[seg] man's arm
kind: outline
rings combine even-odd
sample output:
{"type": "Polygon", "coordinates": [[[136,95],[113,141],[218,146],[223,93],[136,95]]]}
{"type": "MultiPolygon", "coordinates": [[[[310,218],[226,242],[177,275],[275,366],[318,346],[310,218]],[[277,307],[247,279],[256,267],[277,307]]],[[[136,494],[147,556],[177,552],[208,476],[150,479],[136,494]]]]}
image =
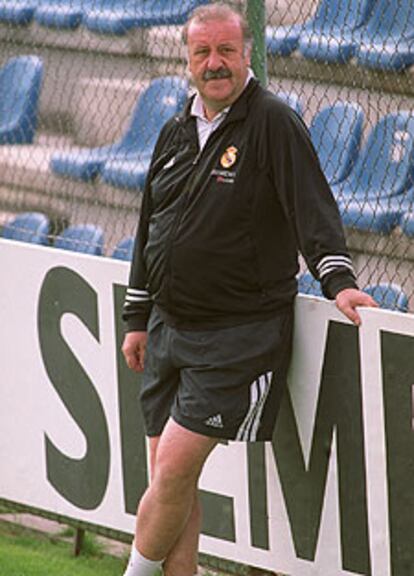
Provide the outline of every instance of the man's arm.
{"type": "Polygon", "coordinates": [[[143,256],[143,252],[147,239],[148,223],[150,212],[149,183],[147,182],[144,192],[139,222],[135,242],[128,286],[125,298],[122,317],[127,326],[122,347],[122,351],[127,365],[131,369],[140,373],[144,367],[144,360],[147,336],[146,327],[152,306],[152,302],[147,287],[146,271],[143,256]]]}
{"type": "Polygon", "coordinates": [[[126,330],[122,350],[127,365],[133,370],[139,372],[143,371],[147,336],[147,323],[153,304],[147,285],[147,273],[143,255],[148,237],[148,226],[152,210],[151,197],[151,185],[154,169],[154,164],[161,153],[164,143],[164,137],[168,126],[168,122],[163,128],[159,136],[152,156],[143,194],[139,221],[135,241],[128,286],[125,298],[122,316],[126,326],[126,330]]]}
{"type": "Polygon", "coordinates": [[[143,253],[147,241],[148,231],[148,224],[150,213],[150,202],[149,185],[146,185],[144,192],[137,232],[134,246],[132,262],[130,271],[128,287],[126,293],[124,304],[122,317],[126,324],[127,332],[138,331],[145,331],[148,319],[152,306],[152,301],[147,286],[147,276],[143,253]]]}
{"type": "Polygon", "coordinates": [[[147,273],[144,258],[144,250],[147,243],[149,222],[152,212],[151,189],[151,184],[154,173],[155,165],[162,152],[165,142],[165,135],[168,130],[168,123],[164,125],[158,138],[151,160],[144,188],[137,231],[134,246],[128,286],[125,299],[122,316],[126,326],[126,332],[141,332],[146,331],[147,322],[153,305],[151,297],[148,290],[147,277],[147,273]]]}
{"type": "Polygon", "coordinates": [[[351,259],[347,251],[341,218],[334,198],[322,170],[307,130],[300,118],[293,114],[283,117],[283,127],[279,126],[284,142],[282,149],[283,159],[282,166],[288,167],[283,174],[283,187],[278,176],[281,174],[280,165],[274,169],[276,184],[286,214],[291,223],[300,250],[313,276],[321,282],[322,291],[327,298],[334,299],[339,310],[358,326],[362,322],[357,310],[357,306],[378,306],[372,297],[358,289],[351,259]]]}

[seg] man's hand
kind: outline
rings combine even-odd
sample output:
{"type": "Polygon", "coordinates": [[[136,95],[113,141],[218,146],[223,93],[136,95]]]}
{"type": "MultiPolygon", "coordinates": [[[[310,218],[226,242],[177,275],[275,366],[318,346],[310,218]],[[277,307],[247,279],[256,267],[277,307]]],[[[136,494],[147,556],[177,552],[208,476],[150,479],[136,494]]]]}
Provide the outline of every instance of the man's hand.
{"type": "Polygon", "coordinates": [[[122,351],[126,362],[129,368],[137,372],[142,372],[144,368],[144,361],[147,338],[147,331],[134,331],[126,334],[123,342],[122,351]]]}
{"type": "Polygon", "coordinates": [[[338,309],[358,327],[361,323],[361,319],[356,309],[358,306],[371,307],[378,307],[378,303],[369,295],[364,292],[354,288],[348,288],[340,291],[337,295],[335,301],[338,309]]]}

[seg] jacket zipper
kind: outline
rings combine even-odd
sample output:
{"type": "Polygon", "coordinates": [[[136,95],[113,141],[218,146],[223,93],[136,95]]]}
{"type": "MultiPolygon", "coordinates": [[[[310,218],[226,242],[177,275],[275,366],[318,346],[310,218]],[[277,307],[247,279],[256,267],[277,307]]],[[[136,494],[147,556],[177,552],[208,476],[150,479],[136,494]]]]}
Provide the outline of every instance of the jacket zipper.
{"type": "Polygon", "coordinates": [[[193,166],[199,165],[198,164],[203,151],[203,149],[200,149],[197,154],[192,163],[193,166]]]}
{"type": "Polygon", "coordinates": [[[189,193],[196,176],[197,176],[198,172],[197,168],[202,155],[213,138],[217,138],[217,136],[222,130],[226,121],[225,119],[224,122],[213,131],[209,136],[203,148],[199,149],[192,163],[193,168],[182,195],[182,202],[177,212],[177,215],[174,221],[169,239],[169,243],[167,248],[166,261],[166,272],[165,276],[166,280],[166,298],[168,301],[170,308],[172,304],[172,300],[170,288],[171,274],[171,255],[174,238],[182,219],[188,201],[189,193]]]}

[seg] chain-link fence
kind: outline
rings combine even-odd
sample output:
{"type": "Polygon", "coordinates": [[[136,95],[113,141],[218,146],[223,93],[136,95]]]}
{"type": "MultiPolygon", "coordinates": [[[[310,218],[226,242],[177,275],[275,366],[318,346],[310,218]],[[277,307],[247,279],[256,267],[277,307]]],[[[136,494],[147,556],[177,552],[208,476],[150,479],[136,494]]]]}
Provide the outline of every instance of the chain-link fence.
{"type": "MultiPolygon", "coordinates": [[[[86,0],[80,3],[69,0],[0,0],[0,203],[2,232],[5,237],[22,236],[26,240],[128,259],[140,209],[141,192],[156,137],[165,120],[181,108],[190,89],[187,77],[185,48],[181,40],[181,27],[191,9],[204,1],[86,0]]],[[[411,70],[414,59],[414,0],[246,0],[238,2],[246,10],[256,39],[255,71],[271,90],[289,102],[305,120],[340,209],[361,287],[386,286],[378,297],[391,307],[414,310],[414,278],[412,272],[414,221],[413,149],[414,145],[414,82],[411,70]]],[[[303,291],[318,292],[318,286],[304,275],[300,285],[303,291]]]]}

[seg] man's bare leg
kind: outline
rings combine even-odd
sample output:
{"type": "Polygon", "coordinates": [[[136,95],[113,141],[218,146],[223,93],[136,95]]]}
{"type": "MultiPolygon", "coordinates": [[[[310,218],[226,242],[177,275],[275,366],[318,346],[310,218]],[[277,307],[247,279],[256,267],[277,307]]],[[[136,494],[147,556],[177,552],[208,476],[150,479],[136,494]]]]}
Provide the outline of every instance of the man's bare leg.
{"type": "MultiPolygon", "coordinates": [[[[177,575],[184,576],[191,576],[197,573],[198,565],[198,557],[199,537],[201,529],[202,510],[197,491],[189,518],[183,531],[163,563],[164,576],[173,576],[177,575]]],[[[160,437],[153,437],[149,439],[150,450],[151,478],[154,476],[157,450],[160,437]]]]}
{"type": "Polygon", "coordinates": [[[197,574],[198,566],[198,556],[199,538],[201,527],[201,522],[202,514],[198,494],[196,494],[190,516],[184,529],[180,537],[168,555],[163,565],[164,572],[164,576],[192,576],[197,574]]]}
{"type": "MultiPolygon", "coordinates": [[[[147,559],[156,560],[166,559],[172,553],[171,561],[185,556],[184,548],[194,551],[194,541],[190,544],[188,538],[191,531],[191,538],[195,537],[191,529],[192,521],[199,526],[200,518],[197,502],[197,482],[206,459],[218,440],[191,432],[170,419],[157,443],[153,478],[138,507],[135,544],[140,553],[147,559]],[[178,549],[172,552],[176,544],[178,549]],[[188,535],[183,534],[188,530],[188,535]],[[181,536],[183,540],[179,543],[181,536]]],[[[191,551],[192,559],[189,576],[192,576],[194,569],[194,555],[191,551]]],[[[179,576],[188,576],[181,571],[179,576]]],[[[174,568],[170,563],[170,571],[174,568]]]]}

